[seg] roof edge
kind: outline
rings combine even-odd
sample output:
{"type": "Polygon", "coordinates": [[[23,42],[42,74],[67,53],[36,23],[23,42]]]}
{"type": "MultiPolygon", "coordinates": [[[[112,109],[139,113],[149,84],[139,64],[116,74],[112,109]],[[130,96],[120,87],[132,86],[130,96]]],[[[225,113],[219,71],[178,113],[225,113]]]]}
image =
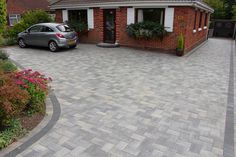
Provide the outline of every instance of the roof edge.
{"type": "Polygon", "coordinates": [[[79,5],[71,4],[61,5],[57,3],[51,4],[50,7],[52,9],[67,9],[80,8],[84,8],[103,7],[124,7],[126,6],[133,7],[158,6],[162,7],[165,6],[165,7],[170,6],[189,6],[194,7],[205,10],[212,13],[214,12],[214,9],[209,6],[205,3],[200,1],[178,1],[170,0],[166,2],[162,1],[143,1],[145,0],[137,2],[137,1],[121,2],[98,2],[94,3],[78,4],[79,5]]]}

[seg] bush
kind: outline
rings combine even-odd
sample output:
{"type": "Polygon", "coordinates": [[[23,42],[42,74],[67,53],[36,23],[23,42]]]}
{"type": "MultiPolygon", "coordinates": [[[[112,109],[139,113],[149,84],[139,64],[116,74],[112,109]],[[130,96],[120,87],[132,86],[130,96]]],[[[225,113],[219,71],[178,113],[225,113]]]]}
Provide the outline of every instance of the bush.
{"type": "Polygon", "coordinates": [[[6,60],[1,61],[0,59],[0,69],[5,73],[13,72],[17,70],[17,67],[11,62],[7,60],[6,60]]]}
{"type": "Polygon", "coordinates": [[[6,147],[14,141],[15,141],[16,138],[25,133],[25,132],[22,127],[19,121],[15,119],[11,119],[13,120],[10,120],[9,126],[6,130],[2,131],[0,131],[0,150],[6,147]]]}
{"type": "Polygon", "coordinates": [[[162,40],[167,34],[167,30],[166,32],[165,27],[157,22],[141,22],[139,23],[131,24],[127,26],[127,32],[129,36],[135,38],[140,39],[144,38],[145,39],[160,39],[162,40]]]}
{"type": "Polygon", "coordinates": [[[27,90],[30,95],[31,96],[30,101],[26,109],[27,109],[28,112],[32,113],[39,112],[43,113],[45,105],[44,103],[45,103],[46,96],[48,92],[49,88],[48,86],[48,82],[51,81],[51,78],[47,78],[43,75],[36,71],[37,72],[32,72],[32,70],[30,69],[28,70],[24,70],[16,73],[15,75],[17,82],[18,85],[22,88],[26,90],[27,90]]]}
{"type": "Polygon", "coordinates": [[[86,30],[87,30],[88,27],[86,26],[88,25],[82,22],[78,22],[74,20],[68,22],[69,27],[73,29],[77,32],[82,32],[86,30]]]}
{"type": "Polygon", "coordinates": [[[2,125],[3,126],[8,126],[11,119],[14,117],[18,116],[25,108],[29,101],[30,97],[28,93],[24,90],[19,87],[16,83],[11,74],[0,74],[0,129],[2,125]]]}
{"type": "Polygon", "coordinates": [[[1,34],[6,26],[7,22],[6,16],[7,17],[6,2],[5,0],[0,0],[0,32],[1,34]]]}
{"type": "Polygon", "coordinates": [[[18,33],[19,33],[23,31],[33,25],[39,23],[51,22],[52,20],[50,16],[47,12],[40,10],[36,10],[32,11],[28,11],[23,14],[21,19],[19,23],[16,24],[12,27],[8,29],[5,35],[6,36],[12,39],[16,39],[18,33]]]}
{"type": "Polygon", "coordinates": [[[178,38],[178,42],[177,49],[180,50],[184,50],[184,36],[181,34],[178,38]]]}
{"type": "Polygon", "coordinates": [[[9,55],[5,52],[2,50],[0,50],[0,59],[3,60],[7,60],[9,57],[9,55]]]}

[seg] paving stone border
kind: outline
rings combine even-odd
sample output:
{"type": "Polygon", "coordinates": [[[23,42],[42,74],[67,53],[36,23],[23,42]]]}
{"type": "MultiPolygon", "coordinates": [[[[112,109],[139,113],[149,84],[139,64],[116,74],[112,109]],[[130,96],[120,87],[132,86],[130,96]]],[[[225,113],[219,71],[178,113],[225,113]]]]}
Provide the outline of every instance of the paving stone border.
{"type": "MultiPolygon", "coordinates": [[[[35,128],[28,134],[24,137],[18,141],[9,146],[9,148],[5,149],[0,152],[0,156],[9,157],[14,157],[19,154],[25,150],[30,146],[36,142],[41,138],[51,129],[52,129],[58,120],[60,116],[61,112],[60,104],[56,96],[53,91],[52,89],[49,93],[49,95],[46,101],[46,115],[44,118],[36,128],[35,128]]],[[[24,67],[20,65],[20,64],[13,60],[11,60],[13,63],[21,69],[24,69],[24,67]]]]}
{"type": "Polygon", "coordinates": [[[225,128],[224,143],[223,156],[226,157],[234,157],[235,153],[234,146],[234,68],[235,46],[234,42],[232,42],[231,47],[230,68],[229,79],[228,92],[228,96],[226,113],[225,128]]]}

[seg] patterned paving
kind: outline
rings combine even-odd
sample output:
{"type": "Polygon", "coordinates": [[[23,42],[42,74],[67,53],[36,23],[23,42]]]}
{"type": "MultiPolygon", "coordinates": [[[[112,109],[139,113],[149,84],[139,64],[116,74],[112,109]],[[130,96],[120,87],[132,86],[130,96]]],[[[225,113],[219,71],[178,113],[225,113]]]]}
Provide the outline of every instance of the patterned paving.
{"type": "Polygon", "coordinates": [[[223,157],[224,132],[229,78],[231,41],[219,39],[210,39],[208,43],[191,55],[180,58],[172,55],[124,48],[108,49],[99,48],[94,45],[81,44],[76,50],[65,50],[58,53],[52,53],[46,50],[30,48],[24,49],[13,47],[6,48],[12,59],[27,67],[44,72],[55,80],[52,85],[60,102],[62,111],[60,119],[53,129],[40,140],[17,157],[106,157],[223,157]]]}

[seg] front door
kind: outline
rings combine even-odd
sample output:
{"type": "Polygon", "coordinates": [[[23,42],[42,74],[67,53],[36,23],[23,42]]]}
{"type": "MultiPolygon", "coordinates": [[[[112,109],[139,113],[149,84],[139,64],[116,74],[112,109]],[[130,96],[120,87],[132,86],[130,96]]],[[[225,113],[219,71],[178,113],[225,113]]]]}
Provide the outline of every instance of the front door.
{"type": "Polygon", "coordinates": [[[104,42],[107,43],[115,43],[115,37],[116,39],[115,34],[116,36],[115,24],[116,10],[114,9],[110,9],[108,10],[104,10],[104,42]]]}

